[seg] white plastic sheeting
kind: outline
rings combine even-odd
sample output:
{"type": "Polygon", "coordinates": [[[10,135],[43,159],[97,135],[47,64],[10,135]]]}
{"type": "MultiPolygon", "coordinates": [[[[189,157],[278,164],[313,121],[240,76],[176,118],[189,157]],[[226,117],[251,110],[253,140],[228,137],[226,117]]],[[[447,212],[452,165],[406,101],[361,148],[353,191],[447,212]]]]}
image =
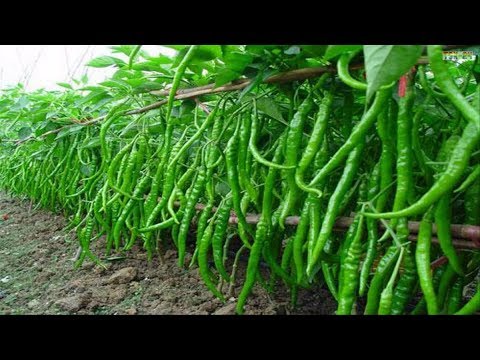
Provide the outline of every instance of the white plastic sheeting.
{"type": "MultiPolygon", "coordinates": [[[[110,45],[0,45],[0,88],[23,83],[28,91],[41,88],[52,89],[61,89],[56,83],[61,82],[71,83],[72,78],[79,79],[86,73],[90,84],[102,81],[114,72],[115,68],[97,68],[85,67],[86,62],[95,57],[105,55],[111,55],[110,45]]],[[[141,48],[153,55],[160,53],[171,54],[175,52],[158,45],[145,45],[141,48]]]]}

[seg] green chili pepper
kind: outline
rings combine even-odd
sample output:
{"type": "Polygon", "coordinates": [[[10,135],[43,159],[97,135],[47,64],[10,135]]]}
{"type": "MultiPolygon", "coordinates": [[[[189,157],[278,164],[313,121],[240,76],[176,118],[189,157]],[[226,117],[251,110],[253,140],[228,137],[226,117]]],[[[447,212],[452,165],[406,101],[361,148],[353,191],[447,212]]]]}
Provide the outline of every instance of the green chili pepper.
{"type": "Polygon", "coordinates": [[[337,211],[341,201],[347,190],[350,186],[357,172],[361,158],[363,149],[365,145],[365,141],[361,141],[354,149],[349,156],[341,178],[340,179],[337,186],[328,203],[326,214],[323,221],[319,235],[314,245],[312,255],[308,260],[307,269],[307,275],[310,276],[314,266],[318,260],[327,240],[330,235],[337,216],[338,215],[337,211]]]}
{"type": "Polygon", "coordinates": [[[438,314],[438,304],[432,280],[432,274],[430,266],[430,253],[432,229],[432,212],[428,211],[423,217],[421,222],[420,222],[415,254],[417,269],[421,288],[424,295],[427,306],[428,314],[430,315],[434,315],[438,314]]]}

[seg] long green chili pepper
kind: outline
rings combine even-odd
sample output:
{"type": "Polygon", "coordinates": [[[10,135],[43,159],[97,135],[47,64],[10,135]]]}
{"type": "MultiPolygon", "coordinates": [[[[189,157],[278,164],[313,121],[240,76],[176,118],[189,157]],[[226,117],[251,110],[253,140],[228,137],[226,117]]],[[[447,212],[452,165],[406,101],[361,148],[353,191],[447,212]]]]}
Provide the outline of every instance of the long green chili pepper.
{"type": "Polygon", "coordinates": [[[479,311],[480,309],[480,291],[478,288],[475,294],[461,309],[454,313],[456,315],[470,315],[475,313],[479,311]]]}
{"type": "Polygon", "coordinates": [[[401,262],[402,262],[404,253],[404,248],[401,247],[399,257],[397,260],[395,267],[387,284],[381,294],[379,304],[378,315],[390,315],[392,306],[393,298],[393,285],[398,274],[401,262]]]}
{"type": "Polygon", "coordinates": [[[350,75],[349,68],[350,61],[355,57],[358,52],[357,51],[353,51],[342,54],[337,62],[337,72],[340,79],[347,85],[355,89],[366,91],[367,89],[367,84],[362,82],[355,79],[350,75]]]}
{"type": "Polygon", "coordinates": [[[430,315],[434,315],[438,314],[438,304],[432,280],[432,274],[430,266],[430,253],[432,229],[432,219],[433,215],[431,211],[428,211],[423,217],[419,227],[419,230],[417,240],[415,256],[416,260],[417,270],[419,277],[420,285],[426,301],[428,313],[430,315]]]}
{"type": "Polygon", "coordinates": [[[378,264],[373,278],[371,281],[369,290],[367,296],[367,301],[366,306],[364,312],[365,315],[373,315],[377,314],[383,283],[385,279],[390,273],[400,253],[400,251],[396,245],[393,245],[388,248],[386,252],[380,260],[378,264]]]}
{"type": "Polygon", "coordinates": [[[361,141],[350,154],[348,158],[342,175],[334,192],[330,198],[328,204],[326,214],[323,221],[319,235],[313,247],[312,257],[308,259],[306,272],[309,277],[311,275],[314,266],[318,260],[327,240],[330,235],[337,216],[338,215],[337,211],[341,201],[356,175],[361,158],[363,149],[365,145],[365,141],[361,141]]]}
{"type": "Polygon", "coordinates": [[[213,257],[215,265],[220,275],[224,279],[228,282],[230,279],[228,274],[224,266],[223,261],[223,243],[226,236],[228,221],[230,216],[230,212],[232,204],[232,199],[228,198],[217,211],[217,215],[215,225],[215,229],[212,238],[212,243],[213,257]]]}
{"type": "MultiPolygon", "coordinates": [[[[366,290],[367,281],[371,268],[376,256],[377,251],[378,231],[378,225],[375,219],[368,218],[366,219],[367,235],[367,251],[361,267],[359,283],[359,295],[363,296],[366,290]]],[[[370,177],[368,187],[368,200],[371,201],[377,194],[379,189],[380,167],[381,163],[379,161],[374,168],[370,177]]]]}
{"type": "Polygon", "coordinates": [[[210,277],[210,273],[208,265],[208,252],[211,243],[213,230],[213,222],[212,219],[206,228],[203,234],[199,247],[198,258],[199,268],[200,274],[206,285],[211,292],[222,301],[225,301],[225,298],[221,292],[217,290],[217,289],[210,277]]]}
{"type": "MultiPolygon", "coordinates": [[[[427,308],[425,298],[425,296],[422,296],[422,297],[415,307],[411,313],[411,315],[422,315],[427,313],[427,308]]],[[[433,275],[433,288],[437,288],[438,285],[443,274],[446,270],[447,266],[442,266],[436,269],[433,275]]]]}
{"type": "MultiPolygon", "coordinates": [[[[178,239],[178,263],[179,267],[183,267],[186,253],[186,242],[189,228],[190,224],[195,212],[195,207],[200,197],[203,190],[204,190],[207,179],[206,178],[206,170],[204,166],[201,166],[199,170],[198,175],[191,194],[187,199],[187,201],[182,219],[179,230],[178,239]]],[[[212,239],[208,239],[209,244],[212,239]]]]}
{"type": "Polygon", "coordinates": [[[299,188],[305,191],[321,196],[323,194],[317,189],[308,187],[304,180],[304,175],[315,156],[320,149],[323,141],[325,132],[330,114],[333,101],[333,92],[329,91],[326,91],[318,110],[314,127],[312,130],[310,138],[296,169],[295,174],[295,181],[299,188]]]}
{"type": "Polygon", "coordinates": [[[447,294],[449,290],[453,284],[457,279],[458,275],[451,265],[450,262],[447,267],[440,280],[437,293],[438,307],[441,312],[444,307],[446,298],[447,298],[447,294]]]}
{"type": "Polygon", "coordinates": [[[464,191],[473,184],[476,180],[480,178],[480,165],[476,165],[472,171],[465,180],[454,192],[460,192],[464,191]]]}
{"type": "MultiPolygon", "coordinates": [[[[240,188],[237,169],[236,166],[236,161],[238,157],[238,139],[240,122],[238,122],[233,135],[228,142],[225,151],[225,160],[227,171],[227,178],[232,192],[233,202],[233,206],[237,216],[239,224],[239,230],[241,228],[248,233],[251,233],[250,228],[241,209],[241,203],[240,188]]],[[[241,239],[245,246],[250,249],[252,245],[251,245],[244,231],[239,231],[241,239]]]]}
{"type": "Polygon", "coordinates": [[[309,185],[310,187],[322,181],[337,167],[347,158],[350,153],[359,143],[363,141],[365,135],[374,123],[388,98],[391,94],[391,90],[382,90],[377,92],[374,102],[367,112],[363,116],[359,123],[357,123],[349,137],[331,158],[328,162],[315,176],[311,181],[309,185]]]}
{"type": "Polygon", "coordinates": [[[252,123],[252,118],[249,114],[248,116],[242,116],[242,124],[240,128],[239,140],[238,163],[238,172],[239,176],[240,184],[247,192],[251,200],[255,203],[258,209],[258,192],[254,186],[251,179],[249,175],[249,169],[247,165],[249,162],[247,161],[251,131],[252,123]]]}
{"type": "MultiPolygon", "coordinates": [[[[411,82],[408,78],[404,96],[400,98],[397,121],[397,161],[396,165],[397,175],[396,190],[394,199],[393,212],[403,209],[407,203],[407,199],[413,188],[412,163],[412,148],[411,143],[412,121],[411,108],[413,104],[414,96],[414,92],[411,85],[411,82]]],[[[390,224],[392,228],[395,228],[397,223],[396,219],[393,219],[390,224]]]]}
{"type": "MultiPolygon", "coordinates": [[[[285,147],[285,165],[292,167],[298,166],[298,149],[301,144],[304,124],[313,106],[313,101],[309,95],[301,104],[289,124],[285,147]]],[[[298,200],[299,189],[295,180],[295,171],[292,169],[288,170],[284,170],[288,189],[287,195],[279,215],[279,224],[281,229],[284,229],[286,218],[294,208],[298,200]]]]}
{"type": "Polygon", "coordinates": [[[167,124],[170,124],[170,118],[173,106],[174,99],[179,85],[181,81],[187,67],[198,47],[198,45],[191,45],[188,49],[175,72],[175,73],[169,93],[167,105],[166,118],[167,124]]]}
{"type": "MultiPolygon", "coordinates": [[[[417,273],[414,255],[411,245],[409,243],[405,248],[402,265],[403,265],[403,271],[394,290],[390,314],[393,315],[403,315],[406,307],[414,294],[415,286],[417,282],[417,273]]],[[[399,231],[401,228],[407,230],[406,236],[408,233],[408,227],[404,225],[407,219],[403,218],[399,220],[397,228],[399,231]]]]}
{"type": "Polygon", "coordinates": [[[447,300],[446,310],[446,314],[450,315],[455,313],[461,308],[462,304],[461,305],[463,294],[464,281],[462,277],[457,277],[456,281],[455,281],[450,289],[447,300]]]}
{"type": "Polygon", "coordinates": [[[361,241],[363,234],[364,217],[359,215],[359,222],[353,238],[348,248],[344,261],[341,266],[344,271],[340,280],[340,288],[338,298],[338,306],[336,314],[341,315],[350,315],[356,296],[357,288],[359,281],[359,270],[361,251],[361,241]]]}
{"type": "Polygon", "coordinates": [[[310,193],[305,201],[303,208],[301,212],[299,224],[297,226],[295,236],[293,242],[293,260],[295,265],[297,278],[297,283],[300,284],[304,275],[303,246],[308,233],[309,225],[309,219],[310,207],[313,206],[312,201],[312,196],[310,193]]]}

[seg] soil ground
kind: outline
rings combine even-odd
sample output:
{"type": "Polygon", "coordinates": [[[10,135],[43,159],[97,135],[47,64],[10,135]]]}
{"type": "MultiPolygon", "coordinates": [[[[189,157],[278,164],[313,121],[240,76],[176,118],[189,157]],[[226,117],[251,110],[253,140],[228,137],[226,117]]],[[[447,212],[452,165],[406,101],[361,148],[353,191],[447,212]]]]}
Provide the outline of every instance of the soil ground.
{"type": "MultiPolygon", "coordinates": [[[[41,209],[32,209],[28,201],[16,199],[0,192],[0,314],[126,314],[130,315],[155,314],[194,314],[198,315],[219,314],[234,314],[235,297],[223,304],[210,293],[203,283],[196,268],[189,270],[180,269],[176,263],[177,258],[174,249],[166,249],[163,262],[157,257],[148,263],[144,249],[135,248],[128,252],[123,259],[106,262],[106,269],[87,260],[77,269],[73,267],[78,245],[74,233],[65,232],[66,221],[64,217],[41,209]]],[[[257,284],[247,302],[245,314],[285,315],[292,314],[333,314],[336,304],[327,291],[322,289],[299,290],[297,307],[293,308],[290,303],[290,293],[279,284],[272,295],[257,284]]],[[[99,240],[94,247],[96,254],[102,254],[103,243],[99,240]]],[[[241,279],[245,271],[245,262],[238,266],[238,274],[241,279]]],[[[233,295],[238,296],[241,287],[238,280],[233,295]]]]}

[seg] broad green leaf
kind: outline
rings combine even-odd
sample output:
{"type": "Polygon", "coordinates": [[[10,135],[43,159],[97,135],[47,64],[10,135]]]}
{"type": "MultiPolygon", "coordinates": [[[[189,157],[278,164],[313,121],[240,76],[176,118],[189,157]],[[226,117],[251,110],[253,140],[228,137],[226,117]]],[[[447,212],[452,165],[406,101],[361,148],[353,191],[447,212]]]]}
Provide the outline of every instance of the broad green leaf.
{"type": "Polygon", "coordinates": [[[76,101],[75,104],[77,106],[83,105],[87,103],[96,103],[105,98],[110,96],[107,91],[103,90],[104,91],[92,91],[90,94],[83,98],[76,101]]]}
{"type": "Polygon", "coordinates": [[[150,92],[148,91],[159,90],[164,89],[165,85],[157,82],[146,81],[148,82],[143,81],[137,85],[131,85],[135,87],[135,88],[133,92],[135,93],[150,92]]]}
{"type": "Polygon", "coordinates": [[[116,79],[112,79],[100,83],[98,84],[106,87],[115,88],[120,88],[125,89],[127,90],[131,88],[130,84],[127,82],[122,80],[116,79]]]}
{"type": "Polygon", "coordinates": [[[58,82],[57,85],[62,87],[65,88],[72,90],[73,90],[73,89],[72,85],[71,85],[67,83],[62,82],[58,82]]]}
{"type": "Polygon", "coordinates": [[[21,127],[18,132],[18,136],[20,139],[24,139],[28,137],[32,134],[32,129],[29,127],[21,127]]]}
{"type": "Polygon", "coordinates": [[[24,95],[19,98],[19,99],[10,109],[10,110],[15,111],[21,110],[25,108],[29,103],[30,102],[27,96],[24,95]]]}
{"type": "Polygon", "coordinates": [[[224,57],[225,67],[227,68],[234,71],[241,73],[245,68],[248,65],[253,61],[253,56],[249,54],[245,53],[237,52],[230,52],[224,57]]]}
{"type": "Polygon", "coordinates": [[[238,78],[242,74],[238,72],[228,68],[220,71],[217,75],[215,79],[215,87],[218,87],[227,83],[228,83],[233,80],[238,78]]]}
{"type": "Polygon", "coordinates": [[[362,49],[362,45],[329,45],[325,53],[325,59],[328,60],[332,59],[344,53],[354,51],[360,50],[362,49]]]}
{"type": "Polygon", "coordinates": [[[327,46],[325,45],[300,45],[301,48],[307,55],[315,57],[319,57],[324,56],[327,46]]]}
{"type": "Polygon", "coordinates": [[[222,57],[222,49],[220,45],[200,45],[195,51],[191,61],[193,63],[202,62],[211,60],[219,58],[221,59],[222,57]]]}
{"type": "Polygon", "coordinates": [[[234,52],[241,52],[242,46],[238,45],[221,45],[222,54],[224,59],[229,53],[234,52]]]}
{"type": "Polygon", "coordinates": [[[103,98],[99,101],[88,111],[93,112],[99,109],[103,109],[106,104],[113,101],[115,99],[107,95],[107,97],[103,98]]]}
{"type": "Polygon", "coordinates": [[[129,79],[139,77],[143,77],[142,72],[138,71],[127,70],[123,69],[119,69],[112,75],[112,79],[122,79],[126,78],[129,79]]]}
{"type": "Polygon", "coordinates": [[[278,106],[272,99],[265,97],[264,97],[257,100],[257,108],[264,113],[269,116],[280,121],[284,121],[284,119],[280,110],[278,106]]]}
{"type": "Polygon", "coordinates": [[[300,47],[296,45],[292,46],[291,46],[283,52],[287,55],[296,55],[300,53],[300,47]]]}
{"type": "Polygon", "coordinates": [[[100,86],[87,86],[85,87],[80,88],[77,90],[83,91],[100,92],[104,92],[105,90],[106,89],[100,86]]]}
{"type": "Polygon", "coordinates": [[[225,63],[225,68],[219,71],[215,79],[215,85],[216,87],[220,86],[240,77],[243,73],[246,67],[250,64],[253,59],[253,57],[249,54],[242,53],[238,52],[230,52],[225,55],[224,59],[225,63]]]}
{"type": "Polygon", "coordinates": [[[47,108],[43,110],[39,110],[36,112],[30,112],[30,116],[29,118],[32,123],[38,123],[43,121],[46,119],[46,115],[48,112],[47,108]]]}
{"type": "MultiPolygon", "coordinates": [[[[201,77],[203,74],[204,70],[206,70],[204,66],[196,64],[190,64],[188,67],[189,70],[195,74],[201,77]]],[[[191,72],[189,75],[188,70],[183,77],[189,77],[191,76],[191,72]]]]}
{"type": "Polygon", "coordinates": [[[152,63],[159,65],[170,64],[173,62],[173,58],[164,55],[160,55],[155,57],[148,56],[147,59],[152,63]]]}
{"type": "Polygon", "coordinates": [[[365,64],[368,87],[366,96],[368,102],[372,95],[382,86],[390,84],[394,81],[396,81],[410,69],[414,66],[417,60],[420,56],[422,52],[422,46],[416,45],[364,45],[365,64]]]}
{"type": "Polygon", "coordinates": [[[116,53],[122,53],[128,56],[130,55],[133,50],[134,50],[136,45],[120,45],[116,46],[112,46],[110,47],[113,51],[111,52],[116,53]]]}
{"type": "Polygon", "coordinates": [[[99,68],[107,67],[115,65],[119,67],[126,65],[125,61],[121,59],[110,56],[102,56],[93,59],[86,64],[86,66],[94,67],[99,68]]]}

